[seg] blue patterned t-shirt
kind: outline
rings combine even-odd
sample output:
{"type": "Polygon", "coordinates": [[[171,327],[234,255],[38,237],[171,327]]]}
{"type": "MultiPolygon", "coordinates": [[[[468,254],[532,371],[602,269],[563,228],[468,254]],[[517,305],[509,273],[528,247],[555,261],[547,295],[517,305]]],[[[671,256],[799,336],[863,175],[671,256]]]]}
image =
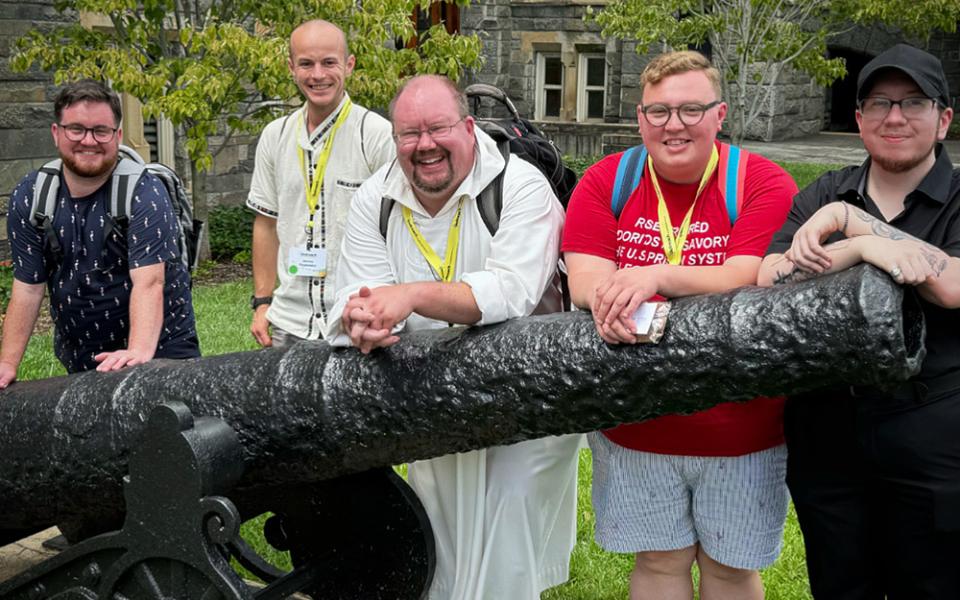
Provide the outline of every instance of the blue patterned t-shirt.
{"type": "Polygon", "coordinates": [[[129,270],[165,262],[164,305],[163,325],[155,357],[186,358],[199,356],[188,274],[180,261],[177,243],[179,226],[166,189],[158,178],[146,173],[140,178],[133,196],[125,246],[117,226],[105,236],[110,219],[107,210],[110,180],[88,197],[72,198],[61,175],[60,190],[52,225],[62,249],[62,259],[58,259],[44,243],[42,231],[30,223],[30,209],[37,173],[33,172],[24,178],[11,194],[8,215],[8,234],[13,258],[14,278],[29,284],[46,283],[50,296],[50,308],[55,327],[55,353],[68,371],[75,372],[95,368],[95,354],[127,347],[129,330],[129,307],[132,285],[129,270]]]}

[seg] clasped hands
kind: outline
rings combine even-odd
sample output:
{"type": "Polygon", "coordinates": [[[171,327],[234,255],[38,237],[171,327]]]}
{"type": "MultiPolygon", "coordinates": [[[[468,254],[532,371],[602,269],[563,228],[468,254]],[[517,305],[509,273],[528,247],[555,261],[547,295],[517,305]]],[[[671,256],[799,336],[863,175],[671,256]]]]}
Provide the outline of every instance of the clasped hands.
{"type": "Polygon", "coordinates": [[[352,345],[358,348],[362,353],[367,354],[376,348],[391,346],[400,340],[393,332],[394,327],[408,317],[414,311],[409,296],[402,285],[390,285],[375,288],[361,287],[357,293],[351,295],[344,309],[341,321],[343,330],[350,337],[352,345]]]}

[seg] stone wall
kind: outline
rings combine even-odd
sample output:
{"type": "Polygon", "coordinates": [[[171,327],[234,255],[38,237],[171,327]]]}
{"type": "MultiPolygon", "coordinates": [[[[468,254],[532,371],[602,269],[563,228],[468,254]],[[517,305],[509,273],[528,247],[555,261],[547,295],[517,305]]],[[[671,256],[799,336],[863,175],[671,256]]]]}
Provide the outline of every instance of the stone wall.
{"type": "MultiPolygon", "coordinates": [[[[583,52],[601,52],[606,55],[608,72],[604,121],[616,123],[621,120],[621,62],[625,44],[617,40],[604,40],[599,33],[599,27],[583,20],[586,4],[574,2],[549,2],[491,0],[472,4],[461,11],[461,29],[464,34],[477,33],[482,40],[485,63],[480,71],[472,75],[471,80],[496,85],[508,93],[522,116],[532,118],[535,113],[536,81],[536,56],[538,52],[559,52],[564,66],[564,94],[559,122],[573,122],[576,118],[578,55],[583,52]]],[[[634,118],[631,108],[629,120],[634,118]]]]}
{"type": "MultiPolygon", "coordinates": [[[[565,93],[560,119],[556,121],[560,145],[570,149],[595,147],[587,139],[590,134],[573,134],[579,126],[591,131],[587,124],[576,124],[576,59],[580,51],[604,51],[607,57],[608,81],[604,123],[632,124],[636,118],[636,106],[640,103],[639,76],[650,57],[666,49],[654,46],[648,54],[638,54],[634,42],[602,39],[597,25],[582,21],[588,2],[572,1],[488,0],[474,3],[463,10],[462,26],[465,33],[477,32],[483,41],[486,63],[474,79],[500,86],[513,98],[521,115],[534,116],[536,73],[536,53],[540,51],[559,52],[565,68],[565,93]]],[[[812,135],[831,123],[831,110],[851,112],[854,105],[844,96],[843,106],[831,107],[831,89],[817,85],[810,77],[785,67],[761,113],[747,129],[747,138],[769,141],[812,135]]],[[[856,29],[830,41],[830,50],[857,53],[869,58],[903,39],[903,35],[894,30],[874,27],[856,29]]],[[[928,42],[912,41],[941,58],[950,83],[953,106],[960,110],[960,33],[934,33],[928,42]]],[[[737,110],[731,88],[726,99],[731,105],[730,121],[737,110]]],[[[604,3],[596,2],[593,9],[602,9],[604,3]]],[[[849,76],[855,80],[857,66],[849,76]]],[[[851,114],[843,114],[849,123],[851,114]]]]}
{"type": "MultiPolygon", "coordinates": [[[[784,67],[780,72],[758,114],[746,127],[746,138],[765,141],[782,140],[815,134],[821,130],[824,122],[824,88],[807,76],[789,67],[784,67]]],[[[730,108],[724,126],[724,133],[730,133],[738,123],[741,111],[746,112],[749,108],[741,109],[737,104],[738,86],[729,84],[724,97],[730,108]]],[[[748,104],[759,90],[750,89],[746,97],[748,104]]]]}
{"type": "Polygon", "coordinates": [[[541,121],[534,123],[543,132],[545,136],[553,141],[564,155],[575,156],[592,156],[603,155],[623,150],[641,142],[635,124],[624,124],[590,123],[584,124],[541,121]]]}
{"type": "Polygon", "coordinates": [[[52,120],[52,99],[56,92],[50,76],[35,69],[22,73],[13,73],[8,65],[14,41],[34,29],[45,31],[63,22],[63,18],[53,8],[53,0],[27,0],[0,3],[0,260],[9,259],[6,226],[7,201],[14,186],[28,172],[38,167],[56,155],[50,137],[50,124],[52,120]]]}

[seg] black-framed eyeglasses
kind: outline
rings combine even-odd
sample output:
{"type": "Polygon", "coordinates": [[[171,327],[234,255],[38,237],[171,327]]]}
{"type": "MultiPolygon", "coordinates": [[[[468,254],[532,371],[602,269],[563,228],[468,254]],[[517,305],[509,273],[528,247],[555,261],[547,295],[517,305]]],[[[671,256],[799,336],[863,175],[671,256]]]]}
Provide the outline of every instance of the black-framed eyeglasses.
{"type": "Polygon", "coordinates": [[[71,141],[78,142],[83,140],[89,131],[92,135],[94,140],[99,143],[107,143],[113,140],[119,128],[115,128],[106,126],[86,127],[76,124],[58,124],[59,128],[63,130],[66,138],[71,141]]]}
{"type": "Polygon", "coordinates": [[[659,103],[642,106],[641,111],[644,117],[651,126],[662,127],[668,123],[672,113],[675,111],[681,123],[687,126],[697,125],[702,121],[706,112],[720,104],[721,100],[716,100],[707,104],[695,103],[685,103],[674,107],[659,103]]]}
{"type": "Polygon", "coordinates": [[[449,136],[453,128],[464,120],[467,117],[462,117],[454,123],[447,125],[435,125],[423,130],[408,130],[394,134],[394,138],[399,146],[411,146],[417,144],[423,134],[427,134],[433,140],[440,140],[449,136]]]}
{"type": "Polygon", "coordinates": [[[922,96],[894,100],[883,97],[868,97],[861,100],[858,105],[861,115],[865,118],[872,120],[881,120],[887,117],[894,105],[899,106],[902,115],[908,119],[917,119],[926,116],[932,107],[937,106],[937,99],[922,96]]]}

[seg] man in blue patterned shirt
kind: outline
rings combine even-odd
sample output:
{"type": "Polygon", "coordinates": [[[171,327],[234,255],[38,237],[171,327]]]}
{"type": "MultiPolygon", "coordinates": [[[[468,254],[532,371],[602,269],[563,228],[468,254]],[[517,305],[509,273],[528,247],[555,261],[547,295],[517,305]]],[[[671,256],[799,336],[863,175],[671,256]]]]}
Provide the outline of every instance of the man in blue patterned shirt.
{"type": "Polygon", "coordinates": [[[137,180],[126,229],[106,226],[114,221],[108,213],[112,175],[118,162],[118,149],[122,138],[120,100],[114,92],[99,82],[87,80],[66,85],[55,99],[52,135],[61,159],[59,194],[52,220],[52,231],[60,248],[44,240],[44,231],[32,221],[32,205],[38,172],[29,173],[17,186],[9,198],[8,233],[13,258],[14,280],[0,347],[0,390],[13,381],[38,315],[46,284],[50,294],[50,308],[55,327],[54,347],[57,357],[70,373],[91,369],[108,371],[143,363],[155,357],[186,358],[199,356],[188,274],[178,257],[178,224],[168,193],[160,180],[146,172],[137,180]]]}

